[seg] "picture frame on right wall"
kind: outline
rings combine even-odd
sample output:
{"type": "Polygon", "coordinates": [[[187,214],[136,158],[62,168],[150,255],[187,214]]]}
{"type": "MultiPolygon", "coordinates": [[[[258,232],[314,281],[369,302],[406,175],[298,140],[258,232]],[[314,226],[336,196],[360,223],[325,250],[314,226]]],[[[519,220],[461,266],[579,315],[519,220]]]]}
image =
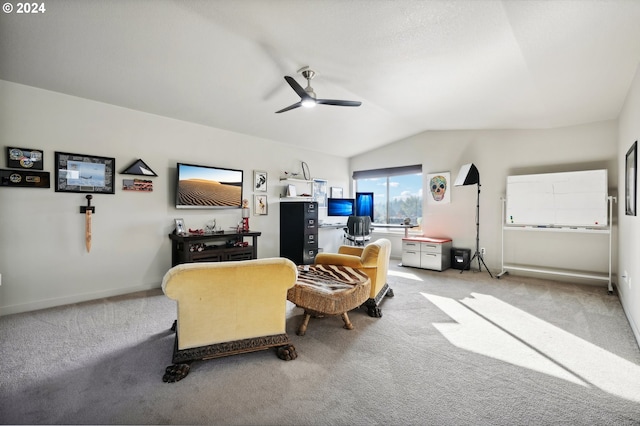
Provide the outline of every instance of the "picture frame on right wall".
{"type": "Polygon", "coordinates": [[[625,159],[625,215],[636,216],[637,196],[637,141],[635,141],[627,153],[625,159]]]}

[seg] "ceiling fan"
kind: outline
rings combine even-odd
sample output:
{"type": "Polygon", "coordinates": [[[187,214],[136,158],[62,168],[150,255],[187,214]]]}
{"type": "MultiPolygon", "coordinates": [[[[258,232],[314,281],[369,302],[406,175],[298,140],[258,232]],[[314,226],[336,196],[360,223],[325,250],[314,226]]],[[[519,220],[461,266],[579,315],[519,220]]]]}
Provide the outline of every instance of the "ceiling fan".
{"type": "Polygon", "coordinates": [[[284,78],[287,82],[300,97],[300,101],[276,112],[277,113],[285,112],[302,106],[307,107],[313,107],[317,104],[357,107],[361,105],[360,101],[337,100],[325,99],[317,99],[316,95],[310,83],[316,74],[316,72],[312,70],[307,66],[298,70],[307,80],[307,87],[303,88],[297,83],[295,79],[289,76],[285,76],[284,78]]]}

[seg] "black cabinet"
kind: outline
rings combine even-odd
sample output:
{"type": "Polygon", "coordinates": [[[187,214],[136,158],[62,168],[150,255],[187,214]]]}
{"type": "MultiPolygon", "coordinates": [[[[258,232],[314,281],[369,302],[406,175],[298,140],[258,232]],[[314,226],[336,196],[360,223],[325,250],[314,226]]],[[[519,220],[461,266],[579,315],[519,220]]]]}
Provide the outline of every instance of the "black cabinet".
{"type": "Polygon", "coordinates": [[[287,258],[299,265],[313,264],[318,250],[318,206],[317,202],[280,202],[280,256],[287,258]]]}
{"type": "Polygon", "coordinates": [[[198,234],[178,235],[174,233],[168,235],[172,242],[172,267],[178,264],[196,262],[218,262],[240,260],[248,260],[257,258],[257,237],[261,235],[261,232],[253,232],[224,232],[212,234],[198,234]],[[246,237],[252,237],[252,245],[244,241],[246,237]]]}

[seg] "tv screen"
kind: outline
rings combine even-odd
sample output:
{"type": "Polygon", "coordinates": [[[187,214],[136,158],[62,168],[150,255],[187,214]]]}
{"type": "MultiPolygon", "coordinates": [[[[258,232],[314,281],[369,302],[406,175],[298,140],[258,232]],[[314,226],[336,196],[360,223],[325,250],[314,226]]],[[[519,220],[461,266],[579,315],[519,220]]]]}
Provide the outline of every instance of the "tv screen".
{"type": "Polygon", "coordinates": [[[354,215],[355,211],[355,200],[348,198],[328,198],[327,207],[327,216],[349,216],[354,215]]]}
{"type": "Polygon", "coordinates": [[[195,209],[241,208],[243,196],[243,171],[224,168],[177,163],[176,208],[195,209]]]}
{"type": "Polygon", "coordinates": [[[374,221],[374,192],[356,192],[355,205],[356,216],[369,216],[372,222],[374,221]]]}

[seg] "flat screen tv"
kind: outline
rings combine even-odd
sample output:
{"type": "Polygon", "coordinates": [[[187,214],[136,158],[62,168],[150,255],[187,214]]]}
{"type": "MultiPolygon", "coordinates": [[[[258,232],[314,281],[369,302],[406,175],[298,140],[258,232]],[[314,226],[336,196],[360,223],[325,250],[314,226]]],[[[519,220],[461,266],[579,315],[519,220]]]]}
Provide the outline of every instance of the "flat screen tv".
{"type": "Polygon", "coordinates": [[[216,167],[177,163],[176,208],[183,209],[208,209],[241,208],[243,196],[243,171],[239,170],[216,167]]]}
{"type": "Polygon", "coordinates": [[[355,200],[355,210],[357,216],[369,216],[372,223],[374,220],[374,192],[357,192],[355,200]]]}
{"type": "Polygon", "coordinates": [[[355,214],[355,199],[349,198],[328,198],[327,205],[327,216],[351,216],[355,214]]]}

